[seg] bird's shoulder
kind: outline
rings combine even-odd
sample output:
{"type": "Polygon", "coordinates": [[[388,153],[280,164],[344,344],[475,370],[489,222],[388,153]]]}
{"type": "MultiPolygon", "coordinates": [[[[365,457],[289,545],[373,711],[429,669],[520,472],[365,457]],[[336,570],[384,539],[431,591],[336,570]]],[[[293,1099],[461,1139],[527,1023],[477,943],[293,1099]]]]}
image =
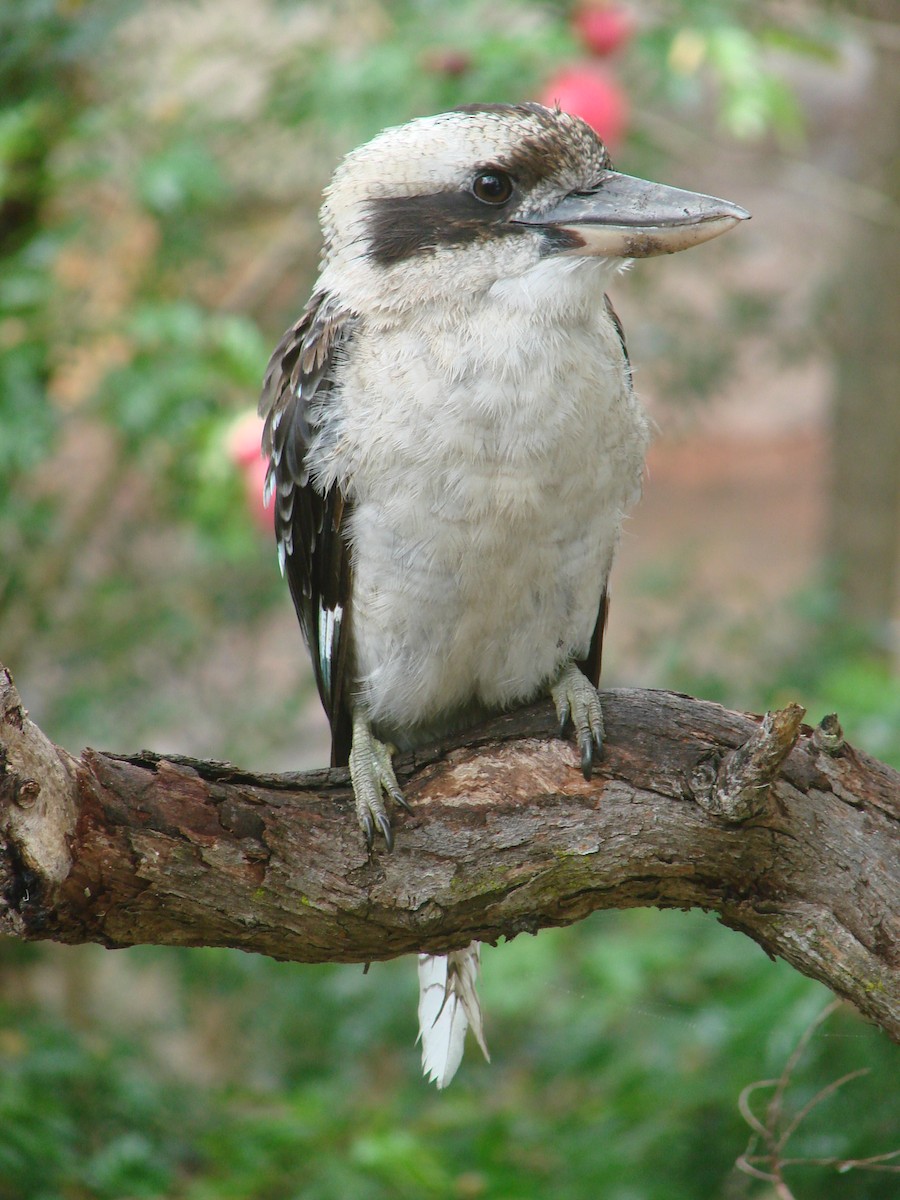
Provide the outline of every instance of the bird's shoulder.
{"type": "Polygon", "coordinates": [[[346,343],[358,323],[354,313],[338,298],[326,292],[314,292],[298,320],[284,333],[270,359],[266,370],[258,411],[264,422],[263,451],[278,461],[289,441],[288,430],[300,438],[302,444],[307,446],[309,439],[309,406],[324,384],[329,385],[328,377],[337,349],[346,343]],[[295,412],[298,426],[285,425],[285,416],[295,412]]]}

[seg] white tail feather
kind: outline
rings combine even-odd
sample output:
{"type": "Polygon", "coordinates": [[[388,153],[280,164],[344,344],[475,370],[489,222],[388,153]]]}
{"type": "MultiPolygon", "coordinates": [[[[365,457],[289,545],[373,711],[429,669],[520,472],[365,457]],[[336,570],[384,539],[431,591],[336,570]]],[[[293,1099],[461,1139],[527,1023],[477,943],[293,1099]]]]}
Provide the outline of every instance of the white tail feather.
{"type": "Polygon", "coordinates": [[[476,987],[480,960],[480,943],[472,942],[466,949],[443,956],[421,954],[417,957],[420,990],[418,1010],[423,1073],[442,1090],[454,1077],[462,1057],[466,1031],[470,1027],[485,1057],[489,1062],[489,1055],[484,1037],[481,1009],[476,987]]]}

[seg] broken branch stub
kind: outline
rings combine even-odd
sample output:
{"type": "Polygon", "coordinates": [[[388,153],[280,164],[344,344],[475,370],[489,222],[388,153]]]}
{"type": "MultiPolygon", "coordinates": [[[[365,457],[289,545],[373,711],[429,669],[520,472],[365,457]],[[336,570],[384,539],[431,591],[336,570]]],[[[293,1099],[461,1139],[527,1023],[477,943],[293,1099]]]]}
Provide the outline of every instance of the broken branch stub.
{"type": "Polygon", "coordinates": [[[791,704],[782,710],[766,713],[752,735],[741,746],[727,752],[714,764],[709,760],[701,764],[692,781],[692,792],[698,804],[709,814],[730,823],[740,824],[760,814],[766,806],[770,790],[778,776],[785,761],[797,742],[805,709],[797,704],[791,704]]]}

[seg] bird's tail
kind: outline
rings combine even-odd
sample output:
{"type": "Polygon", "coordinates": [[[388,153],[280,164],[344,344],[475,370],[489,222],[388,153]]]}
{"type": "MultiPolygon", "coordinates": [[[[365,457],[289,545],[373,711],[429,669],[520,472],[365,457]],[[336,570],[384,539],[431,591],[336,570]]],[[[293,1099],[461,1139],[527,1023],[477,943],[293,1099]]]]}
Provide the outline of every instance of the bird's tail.
{"type": "Polygon", "coordinates": [[[470,1027],[486,1059],[490,1059],[484,1036],[481,1009],[476,987],[480,961],[480,943],[474,941],[466,948],[441,957],[422,953],[417,957],[420,993],[418,1010],[423,1073],[441,1089],[454,1078],[462,1057],[466,1031],[470,1027]]]}

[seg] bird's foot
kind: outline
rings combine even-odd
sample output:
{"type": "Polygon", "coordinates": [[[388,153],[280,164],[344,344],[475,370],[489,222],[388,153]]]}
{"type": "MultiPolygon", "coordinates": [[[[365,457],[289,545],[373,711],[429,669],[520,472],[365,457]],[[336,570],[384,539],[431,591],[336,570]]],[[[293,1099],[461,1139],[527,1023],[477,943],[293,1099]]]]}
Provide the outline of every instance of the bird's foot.
{"type": "Polygon", "coordinates": [[[373,846],[377,828],[384,838],[388,851],[393,848],[393,831],[384,806],[384,793],[404,809],[411,811],[397,782],[391,761],[392,747],[375,738],[365,717],[357,713],[353,716],[353,730],[349,766],[357,817],[370,851],[373,846]]]}
{"type": "Polygon", "coordinates": [[[601,706],[598,690],[571,661],[563,669],[550,690],[560,723],[560,734],[564,733],[570,718],[574,727],[581,754],[582,773],[587,780],[591,779],[595,748],[598,758],[601,752],[605,733],[601,706]]]}

